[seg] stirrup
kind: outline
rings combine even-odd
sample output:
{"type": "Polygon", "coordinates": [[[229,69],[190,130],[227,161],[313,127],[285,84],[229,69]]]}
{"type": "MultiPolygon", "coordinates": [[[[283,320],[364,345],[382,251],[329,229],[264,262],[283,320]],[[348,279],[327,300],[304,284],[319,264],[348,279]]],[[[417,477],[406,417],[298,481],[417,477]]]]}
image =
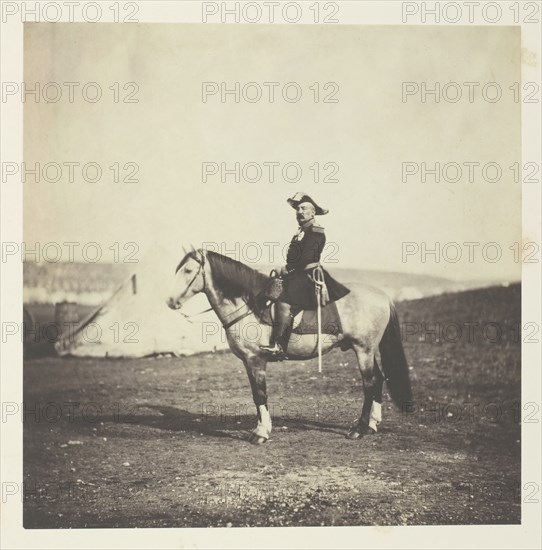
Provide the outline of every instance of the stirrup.
{"type": "Polygon", "coordinates": [[[260,346],[260,349],[267,354],[269,359],[273,361],[281,361],[288,358],[287,357],[281,345],[277,343],[274,347],[268,346],[260,346]]]}
{"type": "Polygon", "coordinates": [[[277,343],[273,346],[260,346],[261,350],[272,355],[276,355],[283,352],[282,346],[279,346],[281,345],[277,343]]]}

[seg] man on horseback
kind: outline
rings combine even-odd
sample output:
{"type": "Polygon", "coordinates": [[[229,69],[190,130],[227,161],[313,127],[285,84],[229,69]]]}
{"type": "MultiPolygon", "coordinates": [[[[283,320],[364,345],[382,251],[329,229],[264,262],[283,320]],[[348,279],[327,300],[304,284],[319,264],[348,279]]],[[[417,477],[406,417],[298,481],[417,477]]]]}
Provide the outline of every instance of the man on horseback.
{"type": "Polygon", "coordinates": [[[333,280],[318,264],[325,244],[324,230],[314,221],[315,216],[327,213],[311,197],[303,193],[299,193],[287,201],[296,211],[299,229],[289,246],[283,284],[277,279],[272,279],[244,264],[216,252],[199,249],[186,253],[176,268],[174,283],[166,304],[173,310],[180,310],[187,301],[197,294],[204,293],[226,332],[229,347],[237,357],[243,361],[249,379],[258,416],[258,422],[249,439],[253,444],[261,444],[269,439],[272,428],[271,416],[269,411],[266,372],[267,363],[280,357],[284,358],[294,310],[307,309],[303,317],[312,322],[317,316],[319,336],[324,314],[340,324],[328,334],[336,334],[336,338],[325,339],[319,338],[315,347],[311,322],[303,320],[299,327],[300,338],[289,343],[291,359],[303,360],[315,358],[317,346],[319,355],[338,347],[343,351],[354,350],[363,382],[364,398],[360,416],[346,436],[350,439],[357,439],[366,434],[375,433],[382,418],[382,388],[385,379],[392,400],[404,411],[412,396],[408,364],[402,343],[399,319],[394,304],[385,293],[371,286],[359,283],[352,292],[333,280]],[[278,300],[277,321],[274,332],[276,345],[260,347],[267,340],[269,316],[266,307],[269,299],[278,300]],[[316,294],[314,286],[316,280],[318,290],[326,282],[330,302],[345,296],[341,305],[324,306],[321,318],[317,311],[311,311],[322,295],[324,304],[328,298],[322,291],[316,294]],[[249,337],[255,324],[262,329],[256,339],[249,337]]]}
{"type": "Polygon", "coordinates": [[[320,257],[326,242],[324,228],[316,223],[315,216],[328,214],[328,210],[321,208],[307,193],[299,192],[286,201],[296,210],[296,218],[299,226],[289,245],[286,260],[286,266],[282,268],[283,289],[275,304],[275,321],[273,325],[273,337],[274,345],[261,347],[272,359],[277,360],[285,359],[293,319],[296,314],[305,309],[317,309],[317,300],[313,272],[316,267],[322,270],[325,290],[321,293],[326,297],[325,303],[334,301],[348,294],[349,290],[331,277],[320,265],[320,257]]]}

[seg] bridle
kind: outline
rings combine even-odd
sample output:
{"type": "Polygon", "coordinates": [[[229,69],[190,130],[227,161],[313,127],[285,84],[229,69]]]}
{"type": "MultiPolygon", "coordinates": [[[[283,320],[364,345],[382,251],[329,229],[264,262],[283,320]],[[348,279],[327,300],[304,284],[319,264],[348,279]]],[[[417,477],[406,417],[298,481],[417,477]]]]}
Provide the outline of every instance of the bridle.
{"type": "Polygon", "coordinates": [[[201,271],[203,278],[203,286],[202,291],[204,291],[206,287],[206,283],[205,270],[203,269],[204,265],[204,257],[202,253],[201,258],[202,256],[201,262],[193,256],[194,261],[200,265],[198,269],[190,281],[187,285],[185,289],[179,297],[180,298],[184,297],[200,273],[201,271]]]}
{"type": "MultiPolygon", "coordinates": [[[[202,273],[203,280],[203,284],[202,291],[205,291],[207,285],[204,266],[204,261],[205,263],[203,252],[201,255],[201,260],[199,260],[195,257],[193,257],[194,261],[199,264],[199,267],[187,285],[185,289],[179,297],[180,298],[184,297],[187,293],[192,285],[195,281],[199,274],[202,273]]],[[[214,308],[210,307],[202,311],[191,315],[186,314],[181,311],[178,312],[188,321],[192,323],[191,318],[201,314],[206,313],[212,310],[214,308]]]]}
{"type": "MultiPolygon", "coordinates": [[[[202,291],[206,291],[207,284],[204,266],[205,262],[205,257],[203,251],[201,254],[201,259],[199,259],[194,256],[192,257],[200,266],[182,293],[179,297],[180,298],[184,297],[200,273],[202,273],[203,283],[202,291]]],[[[232,320],[226,323],[222,323],[224,329],[226,330],[254,312],[246,304],[245,304],[232,313],[234,313],[247,306],[247,311],[236,317],[232,320]]],[[[214,309],[210,307],[206,309],[191,315],[186,314],[180,311],[179,312],[187,321],[192,322],[191,318],[208,312],[214,309]]]]}

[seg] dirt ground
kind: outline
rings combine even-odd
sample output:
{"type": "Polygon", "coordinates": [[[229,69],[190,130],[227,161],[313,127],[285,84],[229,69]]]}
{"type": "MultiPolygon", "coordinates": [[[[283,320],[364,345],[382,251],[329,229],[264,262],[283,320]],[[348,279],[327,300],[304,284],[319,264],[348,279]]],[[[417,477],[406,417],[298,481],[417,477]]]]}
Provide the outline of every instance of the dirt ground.
{"type": "Polygon", "coordinates": [[[271,439],[262,446],[251,446],[246,439],[257,420],[244,367],[230,352],[179,358],[154,358],[131,360],[99,360],[47,357],[27,359],[24,368],[25,411],[24,434],[24,527],[29,528],[350,525],[509,524],[520,524],[520,402],[521,348],[516,329],[520,319],[520,285],[399,303],[398,307],[416,403],[411,414],[397,409],[385,395],[382,422],[379,433],[354,442],[345,438],[346,431],[361,409],[362,388],[353,353],[337,351],[325,356],[323,375],[318,374],[316,361],[271,364],[268,368],[269,400],[274,429],[271,439]]]}

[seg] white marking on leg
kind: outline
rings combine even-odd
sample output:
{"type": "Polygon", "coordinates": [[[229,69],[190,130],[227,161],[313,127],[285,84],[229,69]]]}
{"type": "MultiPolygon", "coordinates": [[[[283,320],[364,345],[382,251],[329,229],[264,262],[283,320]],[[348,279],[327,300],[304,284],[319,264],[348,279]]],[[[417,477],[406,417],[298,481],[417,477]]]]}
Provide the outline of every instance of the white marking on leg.
{"type": "Polygon", "coordinates": [[[373,429],[376,433],[378,424],[380,424],[382,419],[381,404],[373,400],[371,408],[370,416],[369,421],[369,427],[373,429]]]}
{"type": "Polygon", "coordinates": [[[268,409],[266,405],[260,405],[258,408],[260,418],[254,433],[259,436],[268,439],[270,435],[272,428],[271,418],[268,409]]]}

